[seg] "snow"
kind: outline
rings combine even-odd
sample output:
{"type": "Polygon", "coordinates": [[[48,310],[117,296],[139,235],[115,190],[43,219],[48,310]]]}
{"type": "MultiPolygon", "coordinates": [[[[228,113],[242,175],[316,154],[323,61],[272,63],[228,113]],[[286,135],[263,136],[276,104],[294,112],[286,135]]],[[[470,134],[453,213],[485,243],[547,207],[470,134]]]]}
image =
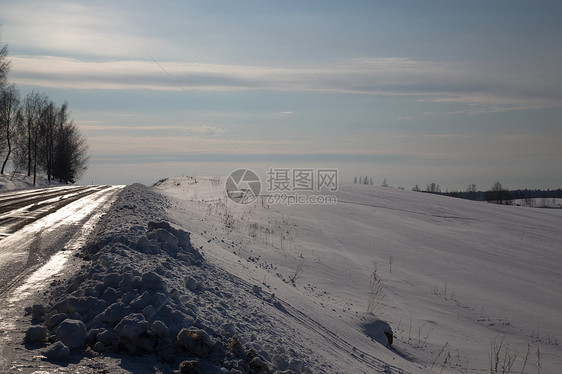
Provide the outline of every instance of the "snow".
{"type": "MultiPolygon", "coordinates": [[[[47,277],[63,268],[72,250],[83,247],[85,242],[104,210],[104,206],[111,205],[116,192],[124,186],[112,186],[103,190],[94,193],[87,199],[80,199],[61,208],[52,213],[25,226],[17,232],[2,239],[0,243],[1,254],[0,261],[0,271],[9,272],[9,267],[14,267],[15,263],[29,261],[29,248],[33,250],[38,238],[49,247],[55,247],[59,245],[59,240],[55,240],[47,235],[56,230],[64,230],[63,236],[68,236],[73,230],[76,225],[80,225],[80,230],[71,240],[67,239],[64,248],[68,251],[58,251],[41,267],[34,272],[14,293],[18,296],[9,301],[16,302],[20,298],[28,294],[29,290],[36,289],[37,285],[43,283],[47,277]]],[[[2,215],[2,217],[20,214],[29,217],[41,212],[38,208],[33,214],[26,211],[31,207],[27,206],[2,215]]],[[[50,201],[57,202],[60,197],[43,201],[39,205],[45,205],[50,201]]],[[[95,192],[99,187],[95,186],[90,189],[95,192]]],[[[18,192],[21,194],[28,193],[29,190],[18,192]]],[[[73,191],[66,196],[74,196],[73,191]]],[[[39,204],[33,204],[33,208],[39,204]]]]}
{"type": "Polygon", "coordinates": [[[15,175],[9,174],[0,175],[0,193],[5,192],[15,191],[22,190],[26,190],[34,188],[44,188],[48,187],[66,185],[65,183],[61,183],[54,181],[49,182],[46,177],[41,176],[37,176],[35,186],[33,183],[33,176],[28,176],[24,174],[16,173],[15,175]]]}
{"type": "Polygon", "coordinates": [[[511,201],[512,204],[515,205],[527,207],[546,208],[551,208],[562,209],[562,199],[558,198],[532,198],[530,199],[516,199],[511,201]]]}
{"type": "Polygon", "coordinates": [[[58,353],[72,371],[77,362],[95,362],[97,367],[114,372],[169,372],[179,369],[206,372],[317,372],[334,373],[409,372],[475,373],[490,370],[490,349],[498,351],[498,367],[514,356],[512,372],[536,372],[539,360],[542,373],[556,373],[562,370],[562,350],[557,340],[562,334],[562,292],[562,210],[503,206],[393,189],[359,185],[340,185],[335,205],[274,205],[261,198],[249,205],[237,205],[226,198],[222,179],[181,177],[160,181],[154,189],[139,185],[127,186],[96,226],[90,239],[72,250],[78,255],[75,273],[68,272],[40,297],[43,308],[35,307],[33,326],[48,326],[48,345],[31,349],[44,355],[58,353]],[[83,346],[66,351],[57,337],[58,325],[77,319],[87,328],[83,346]]]}
{"type": "MultiPolygon", "coordinates": [[[[207,256],[230,272],[253,283],[268,285],[278,298],[283,300],[329,330],[338,332],[338,339],[407,371],[421,371],[404,363],[402,357],[429,370],[459,372],[489,370],[491,342],[505,336],[503,352],[519,352],[513,369],[520,372],[529,343],[532,351],[525,366],[530,373],[536,371],[536,349],[540,351],[542,372],[558,372],[562,369],[559,339],[562,334],[561,310],[562,256],[562,210],[502,206],[381,187],[354,185],[343,185],[337,193],[338,205],[269,205],[259,200],[252,206],[237,206],[226,201],[221,186],[207,178],[171,178],[158,186],[174,203],[170,213],[177,223],[203,234],[193,239],[193,243],[201,243],[207,256]],[[369,303],[380,318],[388,322],[394,331],[394,341],[391,352],[365,339],[369,303]],[[380,295],[370,296],[372,276],[374,269],[384,288],[380,295]],[[287,283],[301,267],[302,271],[297,276],[296,287],[287,287],[287,283]],[[392,273],[389,261],[392,257],[392,273]]],[[[369,370],[345,357],[345,349],[333,350],[333,371],[340,370],[358,372],[369,370]]],[[[330,343],[323,336],[326,346],[315,344],[315,351],[329,350],[330,343]]]]}
{"type": "Polygon", "coordinates": [[[80,320],[74,320],[69,318],[65,318],[58,326],[56,330],[56,339],[64,344],[67,348],[72,349],[80,347],[84,344],[86,337],[87,332],[84,323],[80,320]]]}

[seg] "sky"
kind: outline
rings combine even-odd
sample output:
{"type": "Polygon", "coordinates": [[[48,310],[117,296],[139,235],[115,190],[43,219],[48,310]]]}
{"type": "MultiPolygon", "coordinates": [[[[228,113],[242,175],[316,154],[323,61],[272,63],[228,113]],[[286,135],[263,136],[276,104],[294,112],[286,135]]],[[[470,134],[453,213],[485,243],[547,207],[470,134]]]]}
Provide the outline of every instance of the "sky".
{"type": "Polygon", "coordinates": [[[351,182],[355,176],[368,176],[380,185],[385,178],[390,186],[407,188],[436,182],[445,190],[464,190],[470,183],[485,191],[498,181],[508,188],[562,188],[562,12],[562,3],[555,1],[238,1],[128,1],[110,2],[14,1],[0,0],[0,41],[8,46],[12,68],[9,77],[24,94],[33,90],[44,93],[58,103],[66,101],[89,146],[90,164],[80,183],[94,184],[153,183],[161,178],[183,175],[211,176],[226,175],[235,168],[250,168],[263,175],[269,168],[338,168],[340,182],[351,182]]]}

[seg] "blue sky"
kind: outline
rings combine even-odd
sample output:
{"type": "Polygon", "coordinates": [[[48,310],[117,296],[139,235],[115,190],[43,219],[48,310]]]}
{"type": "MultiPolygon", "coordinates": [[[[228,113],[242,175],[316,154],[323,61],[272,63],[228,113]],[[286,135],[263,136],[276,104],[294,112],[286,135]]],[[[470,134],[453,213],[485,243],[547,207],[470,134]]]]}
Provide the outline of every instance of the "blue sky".
{"type": "Polygon", "coordinates": [[[2,3],[0,13],[2,43],[8,44],[12,67],[10,77],[24,93],[34,89],[45,93],[58,102],[68,101],[75,120],[89,141],[91,162],[82,183],[152,183],[160,178],[177,175],[225,175],[237,167],[250,167],[262,174],[269,167],[339,167],[342,181],[351,181],[354,175],[370,175],[378,185],[386,178],[390,185],[408,188],[435,182],[448,189],[465,189],[470,182],[485,190],[498,180],[508,187],[557,188],[562,186],[562,31],[562,7],[558,2],[478,1],[306,1],[202,1],[44,2],[24,1],[2,3]]]}

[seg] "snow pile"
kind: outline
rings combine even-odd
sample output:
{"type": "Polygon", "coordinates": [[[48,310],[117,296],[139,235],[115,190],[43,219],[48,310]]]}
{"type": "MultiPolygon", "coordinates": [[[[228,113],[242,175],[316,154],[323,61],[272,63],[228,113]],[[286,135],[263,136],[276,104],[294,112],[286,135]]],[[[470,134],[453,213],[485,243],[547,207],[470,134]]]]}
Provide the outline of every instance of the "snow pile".
{"type": "Polygon", "coordinates": [[[283,328],[283,323],[272,321],[271,314],[285,310],[274,295],[252,287],[241,280],[208,263],[191,242],[190,233],[174,228],[166,221],[164,209],[168,204],[167,199],[138,184],[126,187],[116,202],[98,224],[94,241],[79,254],[85,263],[81,271],[54,289],[43,305],[35,305],[27,310],[36,324],[27,330],[26,339],[30,342],[48,342],[42,353],[50,360],[64,360],[72,352],[95,352],[99,354],[154,355],[162,372],[179,369],[183,372],[217,372],[248,373],[284,371],[298,373],[311,372],[291,345],[291,330],[283,328]]]}

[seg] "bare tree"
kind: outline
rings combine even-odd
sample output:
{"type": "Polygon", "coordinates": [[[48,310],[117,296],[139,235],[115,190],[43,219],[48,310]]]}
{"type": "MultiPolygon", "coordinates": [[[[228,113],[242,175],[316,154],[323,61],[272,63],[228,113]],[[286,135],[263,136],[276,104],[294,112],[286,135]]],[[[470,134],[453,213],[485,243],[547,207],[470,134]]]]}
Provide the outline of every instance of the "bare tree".
{"type": "Polygon", "coordinates": [[[27,159],[27,146],[25,113],[23,105],[22,107],[21,105],[16,117],[15,130],[13,134],[14,141],[14,145],[12,155],[12,179],[19,171],[22,166],[26,165],[27,159]]]}
{"type": "Polygon", "coordinates": [[[38,144],[39,130],[39,121],[43,108],[46,104],[47,98],[34,91],[25,96],[23,108],[24,109],[25,135],[26,140],[25,147],[25,152],[27,156],[27,175],[30,176],[33,171],[34,178],[35,182],[36,173],[38,144]]]}
{"type": "Polygon", "coordinates": [[[89,159],[87,152],[88,150],[87,144],[85,139],[81,134],[74,122],[70,121],[62,126],[58,139],[55,163],[54,176],[62,182],[73,183],[81,177],[87,168],[87,163],[89,159]]]}
{"type": "Polygon", "coordinates": [[[5,45],[0,48],[0,87],[3,87],[6,83],[7,77],[10,67],[10,62],[7,58],[8,48],[7,50],[7,45],[5,45]]]}
{"type": "Polygon", "coordinates": [[[433,182],[432,183],[427,185],[426,192],[433,193],[441,193],[441,190],[439,185],[433,182]]]}
{"type": "Polygon", "coordinates": [[[55,152],[57,136],[57,114],[58,110],[53,102],[49,101],[41,113],[39,120],[39,133],[40,137],[39,150],[40,157],[39,162],[40,167],[46,172],[49,183],[52,179],[55,159],[55,152]]]}
{"type": "Polygon", "coordinates": [[[495,182],[490,191],[487,191],[486,198],[487,202],[492,202],[498,204],[508,204],[512,201],[510,199],[510,194],[508,190],[503,187],[499,181],[495,182]]]}
{"type": "Polygon", "coordinates": [[[477,199],[476,198],[477,189],[476,184],[469,184],[466,191],[468,199],[473,200],[477,199]]]}
{"type": "Polygon", "coordinates": [[[3,163],[0,172],[3,176],[7,164],[12,152],[12,134],[14,131],[17,115],[20,105],[19,93],[14,84],[0,89],[0,128],[3,134],[2,143],[5,143],[6,149],[3,163]]]}
{"type": "Polygon", "coordinates": [[[6,87],[6,80],[10,65],[7,59],[7,46],[2,46],[0,50],[0,154],[4,152],[0,173],[4,174],[7,164],[12,161],[14,175],[22,164],[27,164],[27,176],[33,175],[33,182],[35,186],[38,172],[42,171],[46,173],[49,183],[53,178],[57,178],[61,181],[74,183],[86,171],[88,161],[86,140],[82,136],[77,126],[70,120],[68,105],[66,101],[60,108],[46,96],[33,92],[27,94],[21,105],[18,91],[14,85],[6,87]]]}

